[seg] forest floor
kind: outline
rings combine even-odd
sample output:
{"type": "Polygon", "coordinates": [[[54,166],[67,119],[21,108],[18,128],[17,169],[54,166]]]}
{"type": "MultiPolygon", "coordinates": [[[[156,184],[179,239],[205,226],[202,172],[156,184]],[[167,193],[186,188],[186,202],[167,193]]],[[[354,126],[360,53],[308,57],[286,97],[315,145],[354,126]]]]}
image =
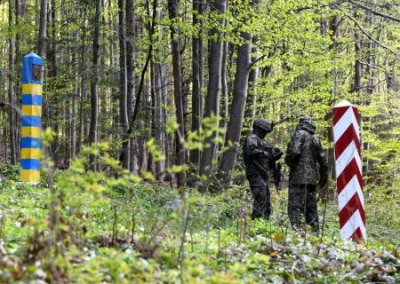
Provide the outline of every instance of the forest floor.
{"type": "Polygon", "coordinates": [[[123,177],[106,178],[105,174],[82,173],[78,169],[58,173],[53,190],[43,186],[30,186],[17,184],[17,169],[2,165],[0,171],[3,181],[0,185],[0,283],[108,283],[339,283],[400,283],[400,256],[398,235],[399,224],[393,223],[388,227],[375,209],[366,217],[370,219],[369,237],[365,245],[340,240],[337,222],[335,201],[329,203],[324,214],[323,204],[320,209],[321,223],[324,223],[324,236],[314,236],[308,232],[301,236],[290,229],[285,211],[287,191],[273,192],[274,213],[270,221],[250,221],[251,198],[244,187],[237,186],[217,196],[200,195],[195,191],[183,193],[159,185],[136,182],[134,186],[128,186],[123,177]],[[380,231],[380,226],[388,228],[380,231]]]}

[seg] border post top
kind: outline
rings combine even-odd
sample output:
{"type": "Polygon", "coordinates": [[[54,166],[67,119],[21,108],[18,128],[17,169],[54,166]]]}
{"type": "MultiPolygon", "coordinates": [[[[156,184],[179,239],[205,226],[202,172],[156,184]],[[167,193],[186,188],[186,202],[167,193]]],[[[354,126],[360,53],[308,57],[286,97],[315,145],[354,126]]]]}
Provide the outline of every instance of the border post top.
{"type": "Polygon", "coordinates": [[[43,66],[43,59],[35,53],[31,52],[23,57],[22,83],[27,84],[42,84],[43,76],[42,72],[43,66]]]}
{"type": "Polygon", "coordinates": [[[357,108],[357,107],[348,101],[347,100],[343,100],[337,104],[333,107],[333,109],[338,108],[350,107],[357,108]]]}

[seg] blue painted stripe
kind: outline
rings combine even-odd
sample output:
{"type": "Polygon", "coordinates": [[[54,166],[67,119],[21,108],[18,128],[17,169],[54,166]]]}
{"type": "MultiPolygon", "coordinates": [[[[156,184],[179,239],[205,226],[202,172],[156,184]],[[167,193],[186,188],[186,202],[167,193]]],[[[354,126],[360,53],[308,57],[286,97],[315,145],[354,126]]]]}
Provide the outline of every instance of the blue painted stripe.
{"type": "Polygon", "coordinates": [[[24,137],[26,138],[21,138],[21,148],[41,148],[41,140],[40,138],[24,137]]]}
{"type": "Polygon", "coordinates": [[[40,160],[38,159],[21,159],[21,168],[24,170],[40,170],[40,160]]]}
{"type": "Polygon", "coordinates": [[[22,99],[21,104],[24,105],[42,105],[42,96],[40,95],[22,95],[22,99]]]}
{"type": "Polygon", "coordinates": [[[41,127],[41,117],[39,116],[22,116],[21,120],[23,121],[21,122],[23,127],[41,127]]]}

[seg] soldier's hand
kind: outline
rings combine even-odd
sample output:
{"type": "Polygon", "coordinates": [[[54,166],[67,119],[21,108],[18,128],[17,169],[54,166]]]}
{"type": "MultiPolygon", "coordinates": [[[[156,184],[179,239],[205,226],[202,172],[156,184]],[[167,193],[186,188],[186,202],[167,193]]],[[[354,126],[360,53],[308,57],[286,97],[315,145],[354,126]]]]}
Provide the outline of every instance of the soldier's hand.
{"type": "Polygon", "coordinates": [[[263,155],[268,159],[272,158],[271,157],[270,153],[267,151],[263,151],[263,155]]]}
{"type": "Polygon", "coordinates": [[[283,152],[279,150],[278,152],[274,152],[273,155],[273,159],[276,161],[280,159],[283,155],[284,154],[283,152]]]}

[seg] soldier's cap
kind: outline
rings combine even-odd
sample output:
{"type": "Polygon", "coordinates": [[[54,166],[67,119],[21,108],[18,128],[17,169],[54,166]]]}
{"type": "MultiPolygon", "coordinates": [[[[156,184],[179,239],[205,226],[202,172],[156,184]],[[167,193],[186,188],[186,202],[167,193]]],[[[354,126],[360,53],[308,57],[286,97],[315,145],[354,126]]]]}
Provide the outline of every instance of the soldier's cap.
{"type": "Polygon", "coordinates": [[[273,123],[270,122],[265,119],[256,119],[253,124],[253,128],[255,128],[257,127],[267,132],[271,132],[273,129],[273,123]]]}
{"type": "Polygon", "coordinates": [[[301,117],[299,120],[299,124],[307,124],[314,125],[313,120],[312,122],[312,118],[308,117],[301,117]]]}

